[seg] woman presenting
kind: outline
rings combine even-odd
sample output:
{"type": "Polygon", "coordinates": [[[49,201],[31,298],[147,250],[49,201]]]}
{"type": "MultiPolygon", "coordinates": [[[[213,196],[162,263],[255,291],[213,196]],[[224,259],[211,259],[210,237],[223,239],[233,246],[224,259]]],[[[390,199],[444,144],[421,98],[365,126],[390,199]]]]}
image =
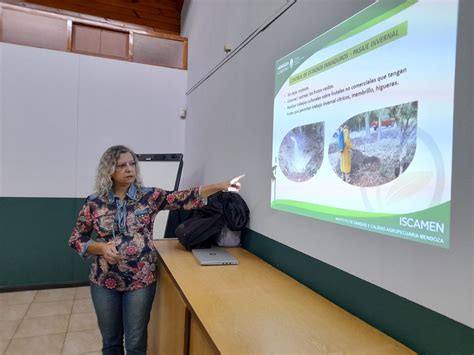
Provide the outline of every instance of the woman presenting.
{"type": "Polygon", "coordinates": [[[80,212],[75,226],[69,239],[69,245],[83,257],[94,256],[90,277],[92,299],[96,313],[103,343],[102,354],[124,354],[124,341],[127,355],[146,354],[147,344],[147,327],[156,287],[156,272],[157,253],[152,240],[152,223],[158,211],[166,209],[190,209],[202,207],[206,202],[207,197],[218,191],[240,191],[239,177],[230,181],[179,191],[170,191],[143,186],[136,154],[127,147],[118,145],[107,149],[100,159],[95,184],[96,193],[87,198],[80,212]],[[90,237],[94,231],[96,235],[95,241],[90,237]]]}

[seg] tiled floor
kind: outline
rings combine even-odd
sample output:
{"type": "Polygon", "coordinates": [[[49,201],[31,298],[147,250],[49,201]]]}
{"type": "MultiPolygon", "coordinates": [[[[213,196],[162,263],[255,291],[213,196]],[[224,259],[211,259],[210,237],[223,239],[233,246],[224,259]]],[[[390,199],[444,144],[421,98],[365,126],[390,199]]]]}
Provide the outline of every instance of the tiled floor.
{"type": "Polygon", "coordinates": [[[101,354],[101,339],[90,295],[89,287],[79,287],[77,288],[53,289],[49,290],[0,293],[0,354],[32,355],[43,354],[101,354]]]}

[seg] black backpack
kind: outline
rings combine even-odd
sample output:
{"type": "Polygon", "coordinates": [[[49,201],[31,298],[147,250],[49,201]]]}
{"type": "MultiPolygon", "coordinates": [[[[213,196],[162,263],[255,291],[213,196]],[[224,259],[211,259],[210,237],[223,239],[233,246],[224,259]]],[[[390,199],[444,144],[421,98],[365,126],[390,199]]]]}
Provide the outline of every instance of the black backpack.
{"type": "Polygon", "coordinates": [[[190,250],[196,248],[206,248],[210,247],[215,236],[218,236],[224,224],[221,216],[196,217],[196,215],[192,216],[176,228],[175,233],[179,241],[186,249],[190,250]]]}
{"type": "Polygon", "coordinates": [[[216,237],[220,234],[223,227],[227,225],[229,229],[236,231],[244,228],[248,221],[249,217],[249,210],[245,202],[239,194],[230,192],[218,192],[208,198],[208,204],[202,208],[194,210],[189,218],[178,226],[175,231],[177,238],[184,247],[189,250],[196,248],[205,248],[210,247],[216,237]]]}

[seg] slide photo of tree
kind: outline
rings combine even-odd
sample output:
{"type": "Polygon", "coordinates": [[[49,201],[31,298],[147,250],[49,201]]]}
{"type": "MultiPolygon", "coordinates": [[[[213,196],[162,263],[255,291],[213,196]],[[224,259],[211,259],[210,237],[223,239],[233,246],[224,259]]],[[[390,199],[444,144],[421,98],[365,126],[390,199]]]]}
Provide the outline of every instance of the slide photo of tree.
{"type": "Polygon", "coordinates": [[[328,151],[329,160],[333,170],[339,178],[352,185],[363,187],[372,187],[382,185],[394,180],[406,171],[413,159],[416,151],[418,102],[414,101],[362,113],[355,116],[342,123],[339,128],[332,136],[328,151]]]}
{"type": "Polygon", "coordinates": [[[290,180],[296,182],[303,182],[312,178],[318,171],[322,163],[324,155],[324,123],[320,122],[294,128],[285,135],[280,145],[278,159],[280,168],[284,175],[290,180]]]}

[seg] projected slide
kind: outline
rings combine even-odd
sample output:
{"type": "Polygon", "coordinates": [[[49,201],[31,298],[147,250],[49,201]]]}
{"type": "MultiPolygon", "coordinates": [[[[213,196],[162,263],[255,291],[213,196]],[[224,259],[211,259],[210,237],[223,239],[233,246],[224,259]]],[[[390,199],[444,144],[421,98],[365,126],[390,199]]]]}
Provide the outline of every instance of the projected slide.
{"type": "Polygon", "coordinates": [[[276,62],[272,159],[272,208],[378,233],[446,248],[449,248],[450,230],[451,178],[455,54],[458,0],[379,0],[378,2],[276,62]]]}

